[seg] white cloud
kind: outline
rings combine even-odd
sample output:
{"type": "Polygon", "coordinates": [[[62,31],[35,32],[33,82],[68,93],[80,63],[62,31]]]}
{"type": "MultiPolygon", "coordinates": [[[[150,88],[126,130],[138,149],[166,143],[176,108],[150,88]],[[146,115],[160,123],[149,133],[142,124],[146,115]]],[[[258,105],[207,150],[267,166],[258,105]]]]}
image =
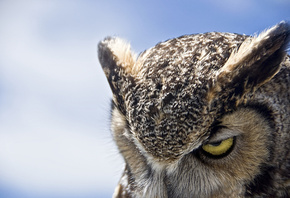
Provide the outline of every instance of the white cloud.
{"type": "MultiPolygon", "coordinates": [[[[1,1],[0,6],[0,22],[1,26],[0,35],[0,140],[0,183],[8,184],[13,188],[28,191],[73,193],[92,192],[112,192],[115,185],[119,178],[122,162],[115,149],[108,130],[109,104],[110,91],[103,73],[98,64],[96,52],[96,45],[100,35],[86,37],[86,32],[81,33],[83,37],[78,40],[77,33],[59,32],[59,40],[54,41],[50,32],[44,32],[48,19],[58,20],[52,15],[61,10],[65,16],[65,5],[78,6],[74,4],[63,4],[58,1],[1,1]]],[[[78,31],[77,27],[70,27],[72,31],[78,31]]]]}
{"type": "MultiPolygon", "coordinates": [[[[1,180],[21,189],[39,192],[59,192],[66,193],[97,192],[103,190],[112,190],[112,184],[118,180],[118,174],[115,172],[120,170],[117,165],[120,159],[115,157],[118,161],[112,164],[113,160],[109,160],[108,149],[113,145],[103,141],[104,137],[100,138],[98,134],[93,135],[81,134],[80,131],[85,130],[94,133],[89,129],[63,126],[53,123],[50,129],[48,125],[23,127],[23,131],[12,131],[12,133],[0,133],[0,142],[1,146],[0,157],[1,180]]],[[[6,127],[1,127],[3,131],[6,127]]],[[[11,126],[8,128],[11,130],[11,126]]]]}

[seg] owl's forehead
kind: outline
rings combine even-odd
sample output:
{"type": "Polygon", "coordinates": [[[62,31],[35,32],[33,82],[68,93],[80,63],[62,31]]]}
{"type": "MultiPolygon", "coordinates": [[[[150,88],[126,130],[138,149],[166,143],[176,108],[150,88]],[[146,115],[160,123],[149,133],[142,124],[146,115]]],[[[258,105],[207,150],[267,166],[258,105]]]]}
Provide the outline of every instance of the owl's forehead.
{"type": "MultiPolygon", "coordinates": [[[[164,106],[172,100],[180,106],[186,108],[193,103],[199,103],[204,100],[209,84],[217,71],[225,64],[233,50],[237,48],[242,43],[246,36],[236,34],[212,32],[210,33],[191,35],[187,35],[169,40],[158,44],[152,48],[140,55],[136,63],[140,69],[136,79],[136,85],[134,92],[135,99],[136,98],[143,103],[140,107],[146,108],[145,102],[154,103],[164,106]]],[[[141,103],[135,102],[138,106],[141,103]]]]}
{"type": "Polygon", "coordinates": [[[156,78],[156,76],[165,75],[169,78],[173,75],[185,76],[194,75],[200,76],[211,75],[216,70],[223,66],[230,55],[233,49],[237,48],[244,40],[246,36],[237,34],[212,32],[210,33],[191,35],[187,35],[162,42],[141,54],[136,63],[140,69],[142,78],[156,78]]]}
{"type": "MultiPolygon", "coordinates": [[[[211,117],[204,116],[207,112],[207,100],[208,84],[213,73],[223,66],[233,50],[245,39],[245,36],[223,33],[206,33],[208,34],[190,35],[181,37],[161,43],[150,49],[139,57],[139,65],[142,61],[141,69],[141,73],[133,92],[128,94],[127,101],[129,113],[130,123],[138,139],[144,146],[148,152],[155,153],[152,155],[167,157],[174,155],[178,156],[184,151],[193,140],[204,136],[209,122],[212,122],[211,117]],[[202,127],[204,131],[200,130],[202,127]]],[[[200,143],[196,140],[196,144],[200,143]]]]}

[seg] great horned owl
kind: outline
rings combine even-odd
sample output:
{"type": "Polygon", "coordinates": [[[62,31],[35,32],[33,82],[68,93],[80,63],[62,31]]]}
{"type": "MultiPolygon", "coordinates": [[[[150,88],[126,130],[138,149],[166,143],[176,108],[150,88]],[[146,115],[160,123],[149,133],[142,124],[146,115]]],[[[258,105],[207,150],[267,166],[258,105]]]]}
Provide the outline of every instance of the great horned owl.
{"type": "Polygon", "coordinates": [[[290,57],[286,53],[290,37],[290,23],[282,22],[256,36],[214,32],[201,34],[187,35],[164,41],[136,56],[130,49],[130,45],[119,38],[108,37],[99,43],[98,48],[99,59],[112,91],[111,129],[114,139],[125,162],[125,169],[113,197],[146,197],[150,198],[181,197],[290,197],[290,57]]]}

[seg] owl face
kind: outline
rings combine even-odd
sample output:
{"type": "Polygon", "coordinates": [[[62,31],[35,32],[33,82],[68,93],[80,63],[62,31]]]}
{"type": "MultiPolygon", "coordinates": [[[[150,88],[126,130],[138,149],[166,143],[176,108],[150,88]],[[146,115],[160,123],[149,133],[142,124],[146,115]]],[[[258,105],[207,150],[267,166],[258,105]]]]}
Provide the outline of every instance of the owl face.
{"type": "MultiPolygon", "coordinates": [[[[260,195],[269,192],[266,186],[273,185],[272,176],[268,171],[273,169],[275,144],[280,128],[276,126],[277,119],[281,119],[279,108],[290,103],[279,100],[278,95],[268,94],[271,87],[281,86],[279,75],[280,68],[290,73],[285,51],[287,45],[289,41],[290,27],[288,23],[282,22],[277,25],[255,37],[226,33],[210,33],[184,36],[159,43],[154,47],[143,52],[138,57],[131,52],[129,45],[119,38],[107,38],[99,43],[99,59],[107,78],[113,93],[112,106],[111,128],[115,140],[126,164],[125,170],[115,193],[115,197],[237,197],[260,195]]],[[[287,87],[290,81],[289,76],[281,82],[287,87]]],[[[281,194],[288,192],[285,187],[281,194]]],[[[285,117],[289,114],[286,109],[285,117]]]]}

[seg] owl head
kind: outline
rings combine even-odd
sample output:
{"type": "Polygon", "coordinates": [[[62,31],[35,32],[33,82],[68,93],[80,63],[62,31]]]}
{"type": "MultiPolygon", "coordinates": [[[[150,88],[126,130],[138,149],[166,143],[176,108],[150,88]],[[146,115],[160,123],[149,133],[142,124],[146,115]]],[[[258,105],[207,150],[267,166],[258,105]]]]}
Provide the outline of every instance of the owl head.
{"type": "Polygon", "coordinates": [[[98,48],[99,60],[109,83],[112,93],[111,129],[114,139],[125,162],[125,169],[115,193],[116,197],[237,197],[269,194],[274,192],[269,186],[277,188],[275,175],[277,171],[281,171],[276,163],[286,159],[288,169],[288,187],[281,187],[280,194],[284,195],[290,192],[290,154],[288,149],[288,157],[275,157],[275,152],[282,135],[290,140],[289,133],[284,135],[284,131],[289,130],[290,105],[289,100],[290,64],[286,52],[290,36],[290,24],[283,22],[255,36],[248,36],[236,34],[212,32],[203,34],[187,35],[161,42],[137,56],[132,52],[128,43],[119,38],[108,37],[99,43],[98,48]],[[288,126],[281,127],[282,119],[288,119],[288,126]]]}

